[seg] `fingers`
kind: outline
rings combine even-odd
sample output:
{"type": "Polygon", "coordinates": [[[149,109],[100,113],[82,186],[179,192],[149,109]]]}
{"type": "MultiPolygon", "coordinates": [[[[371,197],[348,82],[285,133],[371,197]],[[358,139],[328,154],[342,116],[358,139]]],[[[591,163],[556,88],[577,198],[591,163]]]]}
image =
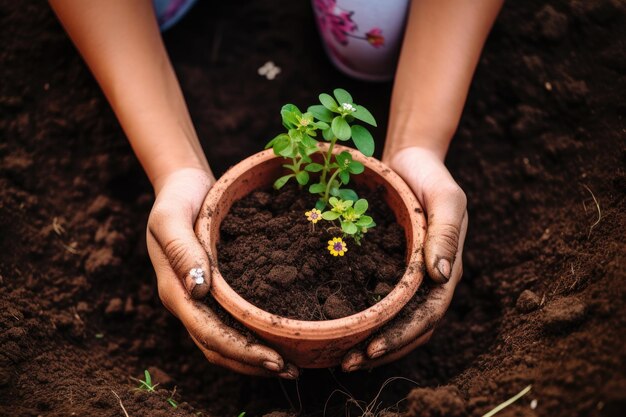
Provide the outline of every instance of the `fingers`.
{"type": "Polygon", "coordinates": [[[191,209],[174,208],[169,204],[161,204],[157,201],[149,219],[148,228],[149,237],[156,241],[166,259],[178,278],[183,282],[188,293],[195,299],[203,299],[207,294],[210,287],[210,272],[208,256],[194,233],[193,226],[196,217],[191,209]]]}
{"type": "Polygon", "coordinates": [[[454,291],[461,278],[463,270],[461,259],[467,228],[468,218],[464,216],[461,226],[459,239],[460,243],[455,254],[459,261],[454,264],[449,281],[442,285],[433,288],[430,292],[426,301],[420,305],[406,318],[393,322],[371,341],[364,353],[353,352],[345,357],[342,366],[345,370],[355,370],[365,367],[377,366],[381,364],[390,362],[405,355],[415,348],[429,340],[433,330],[442,318],[447,310],[453,297],[454,291]]]}
{"type": "Polygon", "coordinates": [[[455,264],[461,262],[461,258],[457,255],[458,249],[464,242],[464,231],[467,227],[466,196],[459,186],[452,182],[434,191],[424,194],[424,203],[428,218],[427,236],[424,248],[425,259],[428,273],[433,280],[439,283],[445,283],[451,279],[455,264]]]}
{"type": "Polygon", "coordinates": [[[297,368],[285,364],[281,356],[274,350],[262,345],[250,342],[245,336],[223,323],[215,313],[207,306],[198,301],[192,299],[171,267],[167,257],[161,252],[160,245],[149,234],[148,239],[148,248],[157,274],[159,295],[163,303],[184,325],[194,341],[201,349],[210,362],[240,372],[253,375],[273,375],[292,379],[298,376],[297,368]]]}
{"type": "Polygon", "coordinates": [[[463,240],[461,236],[463,219],[466,214],[466,208],[467,202],[465,194],[454,180],[445,166],[439,155],[430,150],[417,147],[408,147],[398,152],[391,160],[392,168],[403,177],[425,209],[428,221],[427,235],[424,249],[427,271],[429,275],[435,282],[444,283],[450,280],[457,259],[456,255],[458,246],[463,240]]]}
{"type": "Polygon", "coordinates": [[[354,350],[348,353],[344,358],[342,362],[342,370],[345,372],[352,372],[361,369],[369,369],[383,365],[397,360],[403,357],[418,347],[428,342],[432,336],[434,330],[432,330],[416,339],[409,344],[387,355],[373,359],[365,355],[362,351],[354,350]]]}
{"type": "Polygon", "coordinates": [[[217,352],[206,349],[198,340],[191,336],[193,340],[206,357],[209,362],[219,365],[236,372],[243,374],[255,376],[272,377],[278,376],[287,379],[296,379],[299,375],[298,370],[295,366],[288,364],[279,372],[273,372],[261,367],[249,365],[241,362],[236,361],[221,355],[217,352]]]}

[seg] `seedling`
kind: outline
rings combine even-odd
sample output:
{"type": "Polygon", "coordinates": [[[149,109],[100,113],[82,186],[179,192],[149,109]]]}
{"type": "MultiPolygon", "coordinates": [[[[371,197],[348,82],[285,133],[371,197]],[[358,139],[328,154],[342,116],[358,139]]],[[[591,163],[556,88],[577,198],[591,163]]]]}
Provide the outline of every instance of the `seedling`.
{"type": "MultiPolygon", "coordinates": [[[[159,384],[158,383],[154,384],[152,382],[151,376],[148,370],[144,370],[144,380],[137,380],[140,384],[137,389],[146,391],[156,393],[156,388],[159,384]]],[[[175,387],[171,394],[166,400],[173,408],[177,408],[178,404],[173,398],[176,392],[176,388],[175,387]]]]}
{"type": "Polygon", "coordinates": [[[272,148],[276,155],[286,158],[290,161],[282,166],[291,172],[274,181],[274,188],[280,189],[293,178],[302,187],[308,185],[308,191],[319,197],[315,207],[304,214],[313,226],[321,218],[333,222],[338,221],[343,236],[333,238],[329,243],[328,250],[334,256],[343,256],[347,250],[347,246],[343,239],[350,236],[359,246],[364,233],[376,224],[370,216],[364,214],[369,206],[365,199],[360,199],[353,189],[344,187],[349,184],[352,175],[358,175],[364,171],[363,164],[354,160],[350,152],[344,151],[335,156],[332,152],[337,141],[352,141],[357,149],[367,157],[373,156],[375,144],[372,136],[366,128],[355,122],[362,122],[376,127],[376,121],[369,111],[364,107],[355,103],[349,93],[342,89],[334,89],[333,96],[324,93],[319,95],[320,105],[310,106],[304,114],[293,104],[285,104],[281,110],[282,124],[288,132],[279,134],[266,145],[265,149],[272,148]],[[321,139],[329,143],[328,151],[322,152],[318,147],[318,131],[322,132],[321,139]],[[316,153],[320,155],[317,163],[312,158],[316,153]],[[311,174],[319,174],[319,177],[312,181],[311,174]]]}

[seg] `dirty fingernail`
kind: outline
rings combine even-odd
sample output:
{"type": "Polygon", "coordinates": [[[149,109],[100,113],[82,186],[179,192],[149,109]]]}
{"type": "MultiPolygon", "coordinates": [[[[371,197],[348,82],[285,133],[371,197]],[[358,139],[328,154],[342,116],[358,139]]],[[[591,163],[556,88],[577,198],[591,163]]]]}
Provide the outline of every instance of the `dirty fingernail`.
{"type": "Polygon", "coordinates": [[[290,364],[286,364],[284,372],[280,373],[279,376],[286,379],[297,379],[299,374],[297,368],[290,364]]]}
{"type": "Polygon", "coordinates": [[[451,270],[451,266],[450,261],[444,258],[441,258],[438,263],[437,266],[438,270],[445,279],[447,282],[450,278],[451,270]]]}
{"type": "Polygon", "coordinates": [[[264,363],[263,361],[263,366],[267,369],[273,372],[277,372],[281,370],[281,368],[277,363],[270,361],[265,361],[264,363]]]}
{"type": "Polygon", "coordinates": [[[354,364],[348,367],[347,372],[352,372],[360,369],[361,368],[361,364],[359,363],[355,364],[354,364]]]}
{"type": "Polygon", "coordinates": [[[387,352],[386,349],[381,349],[372,353],[370,356],[371,359],[375,359],[378,358],[383,355],[387,352]]]}

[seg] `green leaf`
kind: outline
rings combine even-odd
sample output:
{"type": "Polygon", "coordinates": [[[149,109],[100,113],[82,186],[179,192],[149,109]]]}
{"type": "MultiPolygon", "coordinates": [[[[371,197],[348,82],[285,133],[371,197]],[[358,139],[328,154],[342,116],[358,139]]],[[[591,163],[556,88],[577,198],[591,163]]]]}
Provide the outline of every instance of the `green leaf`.
{"type": "Polygon", "coordinates": [[[342,170],[346,169],[349,165],[352,160],[353,159],[351,154],[347,151],[342,151],[342,152],[337,155],[336,154],[336,159],[338,166],[339,169],[342,170]]]}
{"type": "Polygon", "coordinates": [[[342,103],[347,103],[352,104],[353,100],[351,96],[346,90],[339,88],[338,88],[333,91],[335,97],[339,103],[344,104],[342,103]]]}
{"type": "Polygon", "coordinates": [[[338,175],[344,185],[348,184],[350,179],[350,175],[349,172],[345,171],[341,171],[338,175]]]}
{"type": "Polygon", "coordinates": [[[311,148],[317,146],[318,141],[314,139],[307,135],[303,135],[301,139],[301,141],[307,148],[311,148]]]}
{"type": "Polygon", "coordinates": [[[296,178],[297,182],[301,185],[305,185],[307,184],[309,180],[309,176],[308,172],[304,171],[301,171],[296,174],[296,178]]]}
{"type": "Polygon", "coordinates": [[[336,186],[330,188],[329,193],[332,196],[339,197],[339,191],[340,191],[338,187],[336,186]]]}
{"type": "Polygon", "coordinates": [[[325,140],[330,141],[334,138],[334,136],[331,128],[329,128],[322,131],[322,135],[325,140]]]}
{"type": "Polygon", "coordinates": [[[325,209],[326,205],[326,204],[323,199],[318,199],[318,200],[315,205],[315,208],[321,211],[325,209]]]}
{"type": "Polygon", "coordinates": [[[294,157],[296,154],[296,147],[294,143],[289,143],[286,147],[279,152],[279,155],[285,157],[294,157]]]}
{"type": "Polygon", "coordinates": [[[148,386],[152,386],[151,376],[148,370],[144,370],[145,381],[148,386]]]}
{"type": "Polygon", "coordinates": [[[321,183],[310,184],[309,191],[310,193],[315,194],[320,193],[325,191],[325,185],[321,183]]]}
{"type": "Polygon", "coordinates": [[[372,217],[365,215],[364,215],[360,217],[356,223],[357,226],[362,227],[370,227],[370,225],[374,223],[372,217]]]}
{"type": "Polygon", "coordinates": [[[279,178],[275,181],[273,185],[275,189],[279,190],[281,188],[287,183],[289,179],[295,176],[295,174],[289,174],[279,178]]]}
{"type": "Polygon", "coordinates": [[[364,155],[370,157],[372,156],[374,152],[375,144],[372,136],[368,130],[362,126],[358,125],[353,125],[351,128],[351,135],[354,143],[358,150],[364,155]]]}
{"type": "Polygon", "coordinates": [[[340,213],[332,211],[327,211],[322,213],[322,218],[326,220],[330,220],[331,221],[336,219],[340,217],[340,213]]]}
{"type": "Polygon", "coordinates": [[[286,134],[281,134],[272,140],[273,144],[272,146],[274,151],[275,156],[276,155],[280,155],[280,154],[290,143],[290,139],[288,135],[286,134]]]}
{"type": "MultiPolygon", "coordinates": [[[[333,112],[336,112],[338,105],[334,98],[327,94],[323,93],[319,95],[319,99],[323,106],[327,109],[333,112]]],[[[324,119],[319,119],[322,120],[324,119]]]]}
{"type": "Polygon", "coordinates": [[[307,165],[306,166],[304,169],[309,172],[319,172],[323,170],[323,165],[316,163],[311,163],[307,165]]]}
{"type": "Polygon", "coordinates": [[[356,233],[358,229],[356,225],[352,222],[342,221],[341,223],[341,227],[344,233],[351,235],[355,234],[356,233]]]}
{"type": "Polygon", "coordinates": [[[333,120],[331,124],[331,128],[334,135],[340,140],[345,141],[351,138],[351,130],[349,125],[341,116],[336,116],[333,120]]]}
{"type": "Polygon", "coordinates": [[[346,200],[356,201],[358,200],[358,196],[354,190],[350,189],[343,189],[339,190],[339,196],[341,199],[346,200]]]}
{"type": "Polygon", "coordinates": [[[321,105],[313,105],[308,108],[307,111],[314,115],[315,118],[323,122],[329,123],[331,122],[333,117],[333,114],[330,110],[325,107],[321,105]]]}
{"type": "Polygon", "coordinates": [[[357,119],[362,121],[375,127],[377,126],[377,124],[374,118],[370,112],[364,107],[360,105],[356,105],[356,111],[350,114],[357,119]]]}
{"type": "Polygon", "coordinates": [[[352,174],[359,174],[363,172],[364,170],[364,165],[357,161],[353,161],[349,163],[348,167],[348,171],[352,174]]]}
{"type": "Polygon", "coordinates": [[[288,128],[295,128],[298,124],[298,120],[296,116],[302,116],[302,114],[296,106],[292,104],[285,104],[281,109],[280,113],[282,118],[283,124],[288,128]]]}
{"type": "Polygon", "coordinates": [[[366,212],[368,207],[368,203],[366,199],[360,199],[355,202],[354,207],[356,214],[362,214],[366,212]]]}
{"type": "MultiPolygon", "coordinates": [[[[317,129],[324,130],[329,128],[330,126],[329,124],[323,121],[318,121],[313,124],[317,129]]],[[[332,121],[332,117],[331,115],[331,119],[332,121]]]]}

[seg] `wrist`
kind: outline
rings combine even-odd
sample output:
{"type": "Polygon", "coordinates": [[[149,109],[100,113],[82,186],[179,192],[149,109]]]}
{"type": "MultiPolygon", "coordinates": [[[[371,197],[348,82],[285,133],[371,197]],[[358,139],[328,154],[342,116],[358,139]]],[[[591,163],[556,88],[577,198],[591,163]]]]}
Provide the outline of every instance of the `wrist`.
{"type": "Polygon", "coordinates": [[[165,186],[165,185],[174,181],[201,183],[207,190],[216,182],[215,178],[208,165],[204,166],[201,164],[181,164],[183,165],[172,166],[163,170],[151,180],[154,190],[156,196],[158,196],[165,186]]]}
{"type": "Polygon", "coordinates": [[[439,160],[444,161],[455,129],[445,128],[436,128],[432,126],[413,125],[408,123],[399,128],[397,123],[392,123],[387,133],[387,139],[385,148],[383,154],[383,162],[387,163],[399,152],[408,148],[415,148],[430,152],[435,155],[439,160]]]}

